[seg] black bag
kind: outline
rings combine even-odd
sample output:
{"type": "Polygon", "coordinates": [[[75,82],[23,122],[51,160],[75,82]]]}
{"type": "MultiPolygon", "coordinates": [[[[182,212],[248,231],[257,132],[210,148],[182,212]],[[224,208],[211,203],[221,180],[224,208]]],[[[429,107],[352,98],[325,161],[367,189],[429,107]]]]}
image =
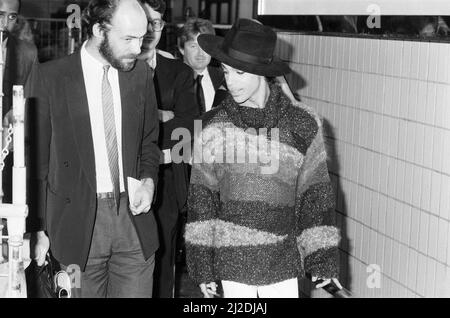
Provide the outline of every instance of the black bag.
{"type": "Polygon", "coordinates": [[[59,263],[47,252],[45,264],[42,266],[37,265],[36,261],[32,261],[32,262],[26,270],[27,289],[28,297],[31,298],[58,298],[56,291],[54,279],[55,274],[60,270],[59,263]]]}

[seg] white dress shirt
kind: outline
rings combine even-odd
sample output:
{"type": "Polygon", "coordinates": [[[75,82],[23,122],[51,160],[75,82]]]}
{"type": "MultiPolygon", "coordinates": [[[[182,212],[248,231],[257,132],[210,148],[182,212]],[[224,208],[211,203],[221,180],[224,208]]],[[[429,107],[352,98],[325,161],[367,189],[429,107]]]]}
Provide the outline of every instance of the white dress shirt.
{"type": "Polygon", "coordinates": [[[7,38],[3,40],[2,46],[1,50],[2,48],[3,70],[2,68],[3,73],[3,77],[5,72],[6,66],[7,50],[7,48],[8,38],[7,38]]]}
{"type": "Polygon", "coordinates": [[[214,103],[215,94],[215,90],[207,67],[202,73],[198,73],[198,75],[203,75],[202,81],[201,82],[204,94],[205,100],[205,108],[206,112],[212,109],[213,101],[214,103]]]}
{"type": "MultiPolygon", "coordinates": [[[[103,113],[102,98],[102,82],[104,73],[103,64],[86,51],[86,41],[81,48],[81,60],[88,103],[94,149],[97,189],[97,193],[113,192],[113,185],[111,179],[107,149],[105,137],[103,113]]],[[[119,166],[120,188],[121,192],[125,192],[123,171],[122,148],[122,118],[121,99],[118,73],[117,69],[110,67],[108,73],[108,78],[112,89],[116,130],[119,166]]]]}

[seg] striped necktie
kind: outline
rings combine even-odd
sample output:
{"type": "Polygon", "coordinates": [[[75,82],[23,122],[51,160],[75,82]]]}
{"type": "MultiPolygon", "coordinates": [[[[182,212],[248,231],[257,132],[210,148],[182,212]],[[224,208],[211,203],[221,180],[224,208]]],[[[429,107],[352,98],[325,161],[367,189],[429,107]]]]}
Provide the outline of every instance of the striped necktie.
{"type": "Polygon", "coordinates": [[[110,66],[106,65],[104,68],[104,74],[102,82],[102,101],[103,113],[105,136],[110,171],[111,179],[113,186],[113,190],[117,211],[119,211],[120,194],[119,171],[118,148],[117,141],[113,99],[112,89],[108,79],[108,73],[110,66]]]}

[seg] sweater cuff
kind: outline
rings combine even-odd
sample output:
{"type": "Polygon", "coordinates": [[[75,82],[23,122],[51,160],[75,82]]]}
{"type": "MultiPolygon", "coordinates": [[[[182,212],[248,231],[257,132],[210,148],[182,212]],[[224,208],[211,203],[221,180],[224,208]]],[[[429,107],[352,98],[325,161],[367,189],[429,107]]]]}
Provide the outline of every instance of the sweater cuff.
{"type": "Polygon", "coordinates": [[[305,271],[309,273],[313,276],[325,279],[338,278],[339,269],[338,264],[338,248],[336,247],[325,249],[321,249],[313,253],[305,258],[305,271]]]}
{"type": "Polygon", "coordinates": [[[188,271],[190,278],[198,284],[204,283],[208,283],[212,282],[216,280],[214,273],[214,256],[215,252],[213,248],[195,245],[187,244],[186,249],[186,260],[188,271]]]}

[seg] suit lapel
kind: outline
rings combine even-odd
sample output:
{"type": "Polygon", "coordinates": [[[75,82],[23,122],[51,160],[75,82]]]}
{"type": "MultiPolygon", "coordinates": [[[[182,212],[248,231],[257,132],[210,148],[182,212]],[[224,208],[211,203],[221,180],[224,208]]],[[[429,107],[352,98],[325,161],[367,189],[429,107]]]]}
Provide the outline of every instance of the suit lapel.
{"type": "Polygon", "coordinates": [[[96,191],[96,180],[95,159],[90,119],[89,109],[81,61],[81,56],[79,51],[70,57],[70,61],[65,79],[65,94],[67,98],[67,105],[72,127],[71,128],[74,136],[80,159],[81,164],[90,185],[96,191]]]}

